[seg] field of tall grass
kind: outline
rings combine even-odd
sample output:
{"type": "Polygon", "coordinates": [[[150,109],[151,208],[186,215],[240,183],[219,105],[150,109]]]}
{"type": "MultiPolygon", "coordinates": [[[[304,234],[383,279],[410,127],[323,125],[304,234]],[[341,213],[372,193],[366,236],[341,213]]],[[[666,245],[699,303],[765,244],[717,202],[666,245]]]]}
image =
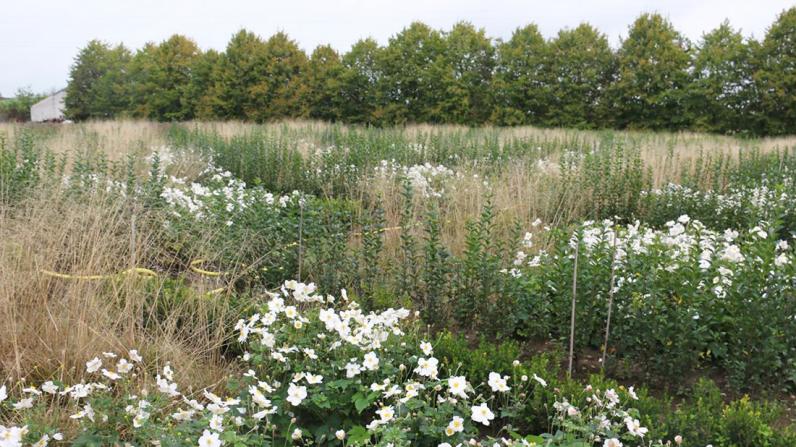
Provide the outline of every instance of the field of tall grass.
{"type": "Polygon", "coordinates": [[[310,445],[585,445],[786,446],[796,443],[793,425],[796,385],[796,240],[796,138],[743,139],[705,134],[429,126],[374,129],[305,121],[267,124],[193,122],[171,125],[136,120],[56,125],[0,124],[0,320],[0,445],[71,443],[78,445],[310,445]]]}

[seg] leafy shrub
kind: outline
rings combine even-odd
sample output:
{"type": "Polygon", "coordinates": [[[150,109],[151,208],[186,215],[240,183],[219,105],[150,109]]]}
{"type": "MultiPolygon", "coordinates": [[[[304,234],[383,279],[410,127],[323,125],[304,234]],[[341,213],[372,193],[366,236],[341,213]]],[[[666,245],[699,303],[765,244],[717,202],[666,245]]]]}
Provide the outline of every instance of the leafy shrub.
{"type": "Polygon", "coordinates": [[[12,121],[30,121],[31,118],[30,113],[31,106],[45,97],[46,95],[33,93],[30,89],[21,88],[17,90],[14,98],[0,100],[0,117],[3,121],[7,120],[12,121]]]}
{"type": "Polygon", "coordinates": [[[58,157],[50,151],[45,150],[38,145],[35,135],[27,130],[19,133],[13,141],[9,141],[5,134],[0,134],[0,204],[10,204],[26,197],[33,192],[35,187],[43,183],[52,184],[53,180],[57,182],[62,178],[66,161],[65,156],[58,157]]]}
{"type": "Polygon", "coordinates": [[[554,403],[553,432],[540,436],[519,434],[513,427],[531,390],[548,386],[541,378],[520,377],[515,368],[508,376],[491,371],[486,384],[479,384],[439,364],[432,345],[417,337],[417,327],[407,320],[411,312],[402,309],[366,314],[353,302],[315,294],[314,285],[289,281],[265,303],[261,311],[235,324],[246,350],[240,361],[251,368],[241,376],[231,378],[222,396],[205,389],[201,401],[181,388],[170,364],[155,369],[155,383],[151,383],[141,355],[133,349],[121,356],[108,352],[85,363],[93,382],[68,385],[53,381],[21,389],[21,396],[7,403],[7,387],[0,388],[0,405],[13,413],[18,425],[0,428],[0,434],[9,446],[72,437],[75,445],[148,444],[154,441],[176,445],[232,445],[247,446],[290,442],[356,445],[433,445],[471,442],[490,445],[500,437],[509,445],[592,445],[610,437],[631,444],[642,443],[647,429],[640,425],[637,410],[628,408],[618,393],[610,389],[601,391],[587,387],[594,397],[578,408],[565,397],[558,397],[554,403]],[[65,421],[47,423],[40,417],[54,404],[70,415],[65,421]],[[141,379],[150,384],[140,388],[141,379]]]}
{"type": "Polygon", "coordinates": [[[558,233],[553,251],[541,253],[529,261],[521,253],[519,265],[513,272],[525,298],[521,298],[519,311],[526,326],[520,332],[544,337],[534,325],[538,319],[554,322],[548,328],[553,337],[568,338],[571,292],[576,254],[578,267],[577,280],[576,345],[582,347],[601,348],[604,339],[608,306],[612,302],[614,314],[608,346],[624,357],[645,365],[645,369],[674,381],[684,373],[709,364],[719,365],[736,388],[749,388],[773,382],[783,383],[792,380],[796,325],[792,286],[796,278],[791,244],[774,237],[775,229],[769,226],[753,228],[740,233],[730,230],[720,233],[706,229],[701,223],[682,216],[679,220],[667,223],[665,230],[654,230],[638,223],[624,227],[616,226],[613,221],[587,222],[572,234],[558,233]]]}
{"type": "Polygon", "coordinates": [[[678,185],[671,184],[660,190],[654,190],[645,196],[644,208],[640,215],[645,223],[654,226],[660,226],[683,215],[687,215],[703,223],[709,228],[717,230],[751,228],[764,221],[776,223],[779,227],[777,231],[780,237],[787,238],[796,233],[796,213],[796,186],[791,178],[785,178],[776,183],[764,177],[754,186],[731,186],[725,193],[703,192],[694,190],[678,185]]]}
{"type": "Polygon", "coordinates": [[[305,275],[327,281],[333,288],[352,282],[352,278],[334,278],[327,275],[350,270],[342,268],[338,262],[347,260],[338,252],[332,255],[329,248],[345,251],[345,238],[351,225],[351,212],[345,201],[322,201],[295,191],[288,195],[275,195],[260,187],[248,187],[245,183],[231,177],[230,173],[210,166],[200,177],[198,182],[187,183],[183,179],[169,178],[161,194],[164,208],[172,215],[165,223],[172,240],[166,244],[180,253],[185,252],[186,262],[193,258],[209,258],[207,264],[216,265],[238,281],[248,281],[256,285],[276,286],[279,277],[300,275],[305,263],[305,275]]]}
{"type": "Polygon", "coordinates": [[[471,349],[471,343],[464,337],[446,331],[438,333],[433,343],[436,354],[440,360],[449,370],[466,376],[475,382],[485,382],[490,372],[496,371],[503,373],[511,372],[514,368],[513,362],[521,356],[520,348],[516,342],[510,340],[499,343],[493,343],[481,338],[475,347],[471,349]]]}
{"type": "Polygon", "coordinates": [[[726,403],[720,390],[711,380],[701,379],[695,384],[687,401],[679,405],[677,410],[664,416],[665,423],[660,427],[664,432],[681,434],[683,447],[702,446],[709,444],[736,447],[747,446],[782,446],[791,445],[796,437],[796,433],[790,428],[780,428],[781,409],[769,404],[752,402],[748,396],[726,403]]]}

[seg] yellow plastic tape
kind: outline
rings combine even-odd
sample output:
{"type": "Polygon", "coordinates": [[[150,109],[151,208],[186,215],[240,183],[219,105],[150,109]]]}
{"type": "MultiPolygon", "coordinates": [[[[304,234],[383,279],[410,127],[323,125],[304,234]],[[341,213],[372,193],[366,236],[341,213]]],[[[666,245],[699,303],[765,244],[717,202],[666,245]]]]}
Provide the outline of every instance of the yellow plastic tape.
{"type": "MultiPolygon", "coordinates": [[[[57,278],[75,280],[100,280],[107,279],[127,274],[137,274],[149,277],[157,277],[158,273],[150,269],[139,267],[134,267],[117,273],[104,275],[76,275],[56,272],[40,268],[39,272],[45,275],[57,278]]],[[[189,269],[194,272],[201,275],[211,277],[219,277],[228,273],[226,272],[210,271],[198,267],[208,261],[204,259],[195,259],[189,263],[189,269]]],[[[205,294],[212,295],[224,292],[227,289],[222,287],[210,291],[205,294]]],[[[298,245],[298,242],[293,242],[281,247],[282,249],[298,245]]]]}
{"type": "MultiPolygon", "coordinates": [[[[39,272],[45,275],[61,279],[78,280],[99,280],[108,279],[127,274],[137,274],[149,277],[158,277],[157,273],[149,269],[139,267],[135,267],[114,274],[104,275],[76,275],[60,273],[40,268],[39,272]]],[[[191,262],[191,269],[196,272],[208,276],[220,276],[223,272],[213,272],[200,269],[194,266],[205,261],[200,259],[191,262]]],[[[206,292],[205,295],[210,296],[222,293],[228,289],[225,287],[220,287],[206,292]]]]}
{"type": "Polygon", "coordinates": [[[375,233],[393,231],[397,230],[401,230],[403,228],[400,226],[397,226],[393,227],[389,227],[369,232],[356,232],[351,234],[355,236],[360,236],[366,234],[371,234],[375,233]]]}
{"type": "Polygon", "coordinates": [[[155,277],[159,275],[157,273],[149,269],[139,267],[135,267],[114,274],[104,275],[74,275],[55,272],[43,269],[40,270],[41,273],[53,277],[65,279],[88,280],[98,280],[111,278],[117,276],[128,274],[139,274],[144,276],[155,277]]]}
{"type": "Polygon", "coordinates": [[[218,272],[205,270],[198,267],[197,266],[207,262],[203,259],[197,259],[190,262],[189,266],[190,270],[196,273],[206,276],[213,277],[217,277],[222,276],[226,272],[218,272]]]}

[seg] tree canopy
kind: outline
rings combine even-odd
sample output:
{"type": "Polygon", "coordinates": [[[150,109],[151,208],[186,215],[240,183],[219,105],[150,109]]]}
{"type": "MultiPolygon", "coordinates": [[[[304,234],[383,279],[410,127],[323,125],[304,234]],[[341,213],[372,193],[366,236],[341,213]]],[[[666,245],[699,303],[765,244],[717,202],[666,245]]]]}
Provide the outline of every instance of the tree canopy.
{"type": "Polygon", "coordinates": [[[193,40],[177,34],[160,43],[149,43],[136,51],[94,40],[79,51],[71,68],[66,103],[68,117],[79,120],[129,116],[163,121],[234,119],[260,122],[293,118],[305,118],[385,126],[415,122],[472,125],[532,125],[558,127],[675,130],[687,129],[734,134],[769,135],[796,133],[796,7],[781,12],[760,42],[745,37],[726,21],[692,45],[660,14],[642,14],[630,26],[618,49],[612,49],[606,36],[586,22],[546,40],[534,23],[517,28],[508,40],[493,39],[469,22],[458,22],[450,30],[437,30],[415,21],[380,46],[374,39],[362,39],[342,54],[326,44],[316,47],[309,56],[287,34],[280,32],[266,39],[244,29],[234,34],[223,51],[202,51],[193,40]]]}
{"type": "Polygon", "coordinates": [[[683,36],[674,29],[671,23],[658,14],[642,14],[632,25],[617,54],[617,73],[609,93],[612,98],[612,118],[618,127],[673,130],[685,128],[689,123],[689,116],[682,112],[686,103],[686,89],[688,84],[691,49],[689,44],[683,36]]]}
{"type": "Polygon", "coordinates": [[[122,115],[132,109],[132,96],[130,86],[129,68],[132,57],[130,51],[122,45],[112,46],[98,40],[92,40],[78,53],[70,70],[69,81],[66,91],[65,105],[67,117],[71,119],[80,120],[94,118],[109,118],[122,115]]]}

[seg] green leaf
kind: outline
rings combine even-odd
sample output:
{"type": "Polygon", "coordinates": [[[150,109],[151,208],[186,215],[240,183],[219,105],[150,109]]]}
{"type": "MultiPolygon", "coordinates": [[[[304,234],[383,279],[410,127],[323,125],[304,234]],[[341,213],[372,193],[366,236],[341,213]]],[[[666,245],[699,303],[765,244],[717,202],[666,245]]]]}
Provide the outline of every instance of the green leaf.
{"type": "Polygon", "coordinates": [[[355,426],[349,430],[347,434],[349,442],[349,445],[360,445],[370,441],[370,435],[368,431],[364,427],[360,426],[355,426]]]}
{"type": "Polygon", "coordinates": [[[357,412],[361,414],[371,403],[367,396],[363,396],[361,393],[357,393],[352,397],[357,412]]]}
{"type": "Polygon", "coordinates": [[[331,403],[325,395],[321,394],[315,394],[310,398],[314,404],[320,408],[325,409],[331,409],[332,407],[331,403]]]}
{"type": "Polygon", "coordinates": [[[348,387],[351,382],[351,380],[345,379],[341,379],[339,380],[335,380],[328,383],[327,386],[329,388],[342,390],[348,387]]]}
{"type": "Polygon", "coordinates": [[[524,438],[528,443],[530,443],[532,446],[535,442],[535,444],[542,445],[544,441],[544,438],[540,436],[536,435],[529,435],[524,438]]]}

